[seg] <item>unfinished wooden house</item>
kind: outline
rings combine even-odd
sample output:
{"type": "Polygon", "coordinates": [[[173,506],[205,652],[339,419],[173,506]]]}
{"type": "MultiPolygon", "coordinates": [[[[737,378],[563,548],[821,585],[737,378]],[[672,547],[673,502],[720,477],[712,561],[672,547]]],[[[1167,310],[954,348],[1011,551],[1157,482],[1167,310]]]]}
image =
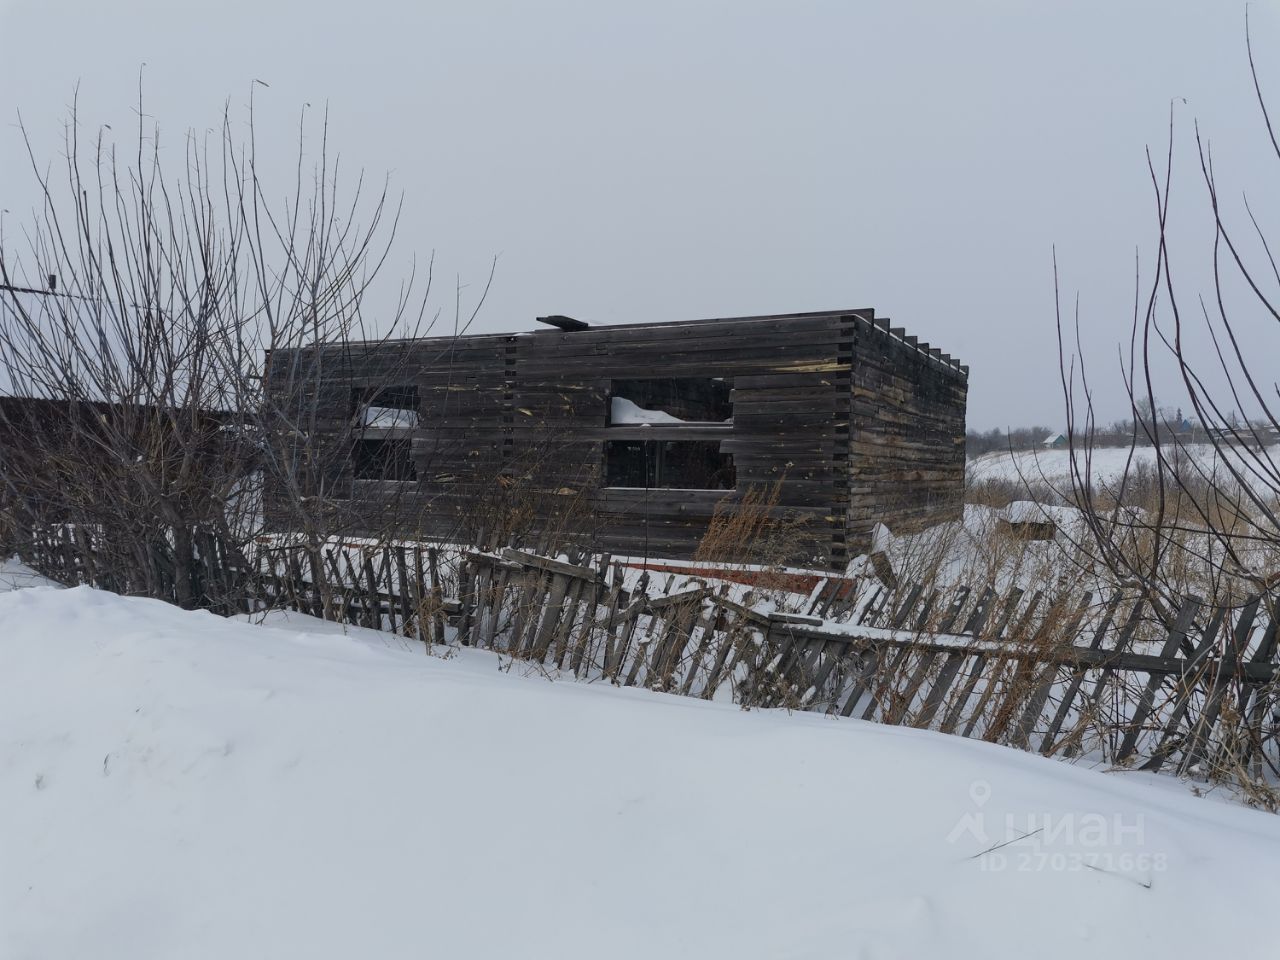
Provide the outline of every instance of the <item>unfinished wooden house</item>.
{"type": "Polygon", "coordinates": [[[540,318],[547,328],[514,334],[487,334],[277,351],[270,366],[275,383],[307,382],[303,395],[318,431],[329,431],[340,454],[323,477],[322,499],[347,502],[354,525],[368,532],[468,542],[562,537],[613,555],[706,559],[743,539],[784,541],[789,560],[838,569],[867,547],[877,521],[900,533],[961,516],[967,367],[863,309],[829,312],[596,327],[565,317],[540,318]]]}

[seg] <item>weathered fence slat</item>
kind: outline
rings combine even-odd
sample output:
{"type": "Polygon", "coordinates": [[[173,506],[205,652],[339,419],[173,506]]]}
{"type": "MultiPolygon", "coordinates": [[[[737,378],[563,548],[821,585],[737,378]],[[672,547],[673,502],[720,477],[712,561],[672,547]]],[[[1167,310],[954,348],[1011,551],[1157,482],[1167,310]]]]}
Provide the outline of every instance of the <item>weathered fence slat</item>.
{"type": "MultiPolygon", "coordinates": [[[[1157,744],[1150,752],[1150,759],[1140,768],[1154,772],[1159,770],[1170,754],[1176,750],[1181,740],[1179,730],[1183,717],[1188,713],[1190,705],[1203,678],[1219,632],[1230,610],[1220,604],[1214,610],[1181,675],[1175,678],[1174,701],[1157,744]]],[[[1246,614],[1250,623],[1256,608],[1256,602],[1246,614]]]]}
{"type": "Polygon", "coordinates": [[[1183,775],[1195,771],[1207,755],[1209,739],[1221,713],[1221,708],[1230,683],[1234,679],[1241,652],[1247,643],[1258,603],[1254,600],[1246,609],[1247,616],[1242,614],[1234,630],[1228,631],[1225,637],[1225,648],[1213,674],[1213,684],[1209,692],[1198,722],[1193,725],[1179,770],[1183,775]]]}
{"type": "MultiPolygon", "coordinates": [[[[1116,759],[1122,762],[1132,755],[1147,719],[1155,711],[1155,696],[1163,681],[1162,677],[1152,674],[1147,682],[1120,746],[1116,759]]],[[[1175,621],[1168,633],[1161,653],[1162,657],[1168,658],[1177,653],[1201,607],[1201,603],[1197,598],[1187,597],[1175,617],[1175,621]]]]}

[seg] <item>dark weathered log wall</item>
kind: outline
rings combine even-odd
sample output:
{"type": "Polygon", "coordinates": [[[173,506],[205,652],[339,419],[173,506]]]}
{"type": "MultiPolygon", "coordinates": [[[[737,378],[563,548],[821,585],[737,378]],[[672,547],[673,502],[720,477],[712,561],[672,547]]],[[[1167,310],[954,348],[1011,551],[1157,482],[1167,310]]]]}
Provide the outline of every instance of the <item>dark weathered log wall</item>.
{"type": "Polygon", "coordinates": [[[371,533],[396,522],[404,535],[487,540],[527,528],[537,539],[558,532],[616,554],[682,557],[694,555],[716,510],[730,510],[750,490],[778,486],[775,513],[802,523],[801,549],[791,560],[838,567],[867,545],[868,520],[882,502],[890,525],[958,512],[961,498],[964,384],[957,366],[936,362],[876,327],[865,310],[423,340],[408,344],[387,343],[354,360],[333,358],[316,387],[328,425],[351,418],[352,389],[412,383],[418,389],[420,425],[412,440],[418,480],[410,484],[346,480],[371,533]],[[735,459],[736,490],[683,490],[603,487],[605,443],[612,440],[710,440],[735,459]],[[718,377],[732,380],[732,425],[608,425],[613,382],[657,377],[718,377]],[[903,501],[901,482],[912,475],[922,484],[903,501]],[[881,390],[879,403],[893,408],[877,414],[867,390],[881,390]],[[909,381],[916,375],[929,378],[923,389],[909,381]],[[868,369],[860,371],[860,350],[866,350],[868,369]],[[851,442],[852,413],[861,410],[851,442]],[[881,456],[880,442],[894,449],[881,456]]]}
{"type": "Polygon", "coordinates": [[[896,329],[883,320],[858,322],[851,378],[851,426],[848,524],[850,539],[866,547],[873,524],[882,523],[895,533],[909,533],[938,522],[958,518],[963,512],[964,450],[967,368],[896,329]]]}
{"type": "Polygon", "coordinates": [[[657,556],[689,556],[695,551],[717,506],[739,500],[747,490],[781,481],[777,507],[805,522],[807,555],[796,559],[843,563],[845,534],[843,520],[844,486],[836,464],[843,459],[847,441],[843,386],[852,352],[852,315],[824,314],[536,333],[520,339],[517,367],[517,422],[528,437],[575,436],[574,455],[560,458],[540,478],[547,488],[590,493],[598,539],[611,552],[657,556]],[[718,440],[720,450],[734,456],[738,489],[705,491],[598,487],[604,441],[615,439],[673,439],[694,438],[718,440]],[[720,377],[732,380],[733,424],[725,427],[651,426],[605,426],[612,381],[656,377],[720,377]]]}

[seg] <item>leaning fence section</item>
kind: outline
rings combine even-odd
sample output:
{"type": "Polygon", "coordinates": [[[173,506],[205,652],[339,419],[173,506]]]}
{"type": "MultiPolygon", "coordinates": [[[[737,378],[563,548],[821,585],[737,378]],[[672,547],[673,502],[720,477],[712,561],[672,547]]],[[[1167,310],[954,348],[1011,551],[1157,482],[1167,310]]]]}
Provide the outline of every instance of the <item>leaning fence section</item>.
{"type": "Polygon", "coordinates": [[[813,593],[806,613],[765,613],[730,599],[728,585],[682,583],[676,590],[657,590],[643,577],[626,590],[622,574],[509,550],[465,556],[458,641],[583,677],[754,706],[782,707],[935,730],[1053,755],[1190,774],[1228,775],[1242,780],[1277,777],[1276,625],[1257,597],[1239,606],[1210,606],[1190,597],[1170,616],[1159,616],[1142,597],[1061,591],[1060,595],[962,586],[939,590],[908,583],[893,590],[874,580],[831,579],[813,593]]]}
{"type": "MultiPolygon", "coordinates": [[[[887,585],[877,576],[824,579],[795,612],[771,612],[726,580],[650,575],[600,557],[550,557],[512,547],[483,552],[442,545],[337,543],[316,545],[263,539],[247,561],[235,565],[217,544],[203,546],[208,578],[225,588],[230,577],[243,589],[236,610],[291,609],[325,619],[403,634],[430,644],[468,645],[581,679],[737,703],[747,707],[779,707],[940,731],[1051,755],[1254,782],[1279,779],[1276,622],[1260,597],[1236,606],[1212,606],[1190,597],[1174,612],[1156,611],[1141,596],[1083,594],[1064,585],[1057,593],[960,585],[941,589],[910,583],[887,585]]],[[[94,535],[64,528],[37,539],[31,560],[40,570],[66,582],[87,582],[127,592],[130,585],[96,578],[94,535]]]]}
{"type": "Polygon", "coordinates": [[[154,531],[148,536],[114,537],[111,531],[83,525],[48,525],[30,532],[18,546],[21,557],[41,574],[64,584],[86,584],[122,594],[154,597],[176,604],[207,609],[226,615],[251,611],[249,564],[241,551],[221,539],[199,529],[182,532],[190,545],[190,562],[180,567],[174,554],[174,530],[154,531]]]}

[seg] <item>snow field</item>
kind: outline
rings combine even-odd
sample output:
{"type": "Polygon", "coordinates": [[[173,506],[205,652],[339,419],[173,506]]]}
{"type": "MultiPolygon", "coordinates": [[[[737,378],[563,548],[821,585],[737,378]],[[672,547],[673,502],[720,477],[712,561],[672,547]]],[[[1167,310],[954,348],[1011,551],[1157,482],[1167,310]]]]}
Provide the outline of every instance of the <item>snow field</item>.
{"type": "Polygon", "coordinates": [[[741,711],[728,705],[523,675],[491,655],[467,650],[445,660],[371,630],[349,632],[296,615],[263,627],[84,588],[35,588],[0,594],[0,678],[0,955],[7,958],[398,957],[1063,957],[1255,955],[1280,886],[1280,820],[1140,776],[1095,772],[960,738],[809,715],[741,711]],[[984,855],[984,851],[1039,826],[1041,832],[984,855]]]}

